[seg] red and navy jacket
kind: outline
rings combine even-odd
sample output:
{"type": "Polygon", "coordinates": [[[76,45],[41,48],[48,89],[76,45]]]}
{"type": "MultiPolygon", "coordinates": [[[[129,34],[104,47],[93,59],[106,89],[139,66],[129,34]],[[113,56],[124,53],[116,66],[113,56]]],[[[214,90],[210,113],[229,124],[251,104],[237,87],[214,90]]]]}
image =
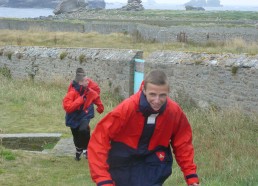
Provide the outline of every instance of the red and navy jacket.
{"type": "Polygon", "coordinates": [[[177,103],[168,98],[166,102],[159,111],[155,113],[148,104],[146,99],[141,90],[118,105],[113,111],[108,114],[98,123],[93,132],[88,147],[88,160],[92,179],[99,186],[152,186],[161,186],[171,173],[172,161],[172,156],[170,147],[172,147],[176,160],[184,175],[187,184],[198,183],[198,177],[196,173],[196,166],[194,162],[194,151],[192,143],[192,131],[189,123],[185,115],[177,103]]]}
{"type": "Polygon", "coordinates": [[[96,111],[97,110],[100,114],[104,111],[104,107],[98,93],[90,88],[84,88],[74,81],[73,82],[71,86],[69,86],[68,91],[66,95],[63,100],[63,107],[66,112],[66,118],[65,116],[66,124],[67,126],[73,128],[77,128],[83,120],[88,120],[94,117],[94,109],[93,105],[94,103],[97,107],[96,111]]]}

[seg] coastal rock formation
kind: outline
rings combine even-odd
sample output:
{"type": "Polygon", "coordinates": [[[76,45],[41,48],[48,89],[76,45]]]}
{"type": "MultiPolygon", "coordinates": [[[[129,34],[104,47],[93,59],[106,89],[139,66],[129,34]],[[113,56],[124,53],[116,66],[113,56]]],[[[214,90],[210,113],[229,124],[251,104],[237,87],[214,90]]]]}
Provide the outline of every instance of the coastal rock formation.
{"type": "Polygon", "coordinates": [[[220,0],[190,0],[189,2],[185,3],[185,6],[189,6],[200,7],[219,7],[223,5],[220,4],[220,0]]]}
{"type": "Polygon", "coordinates": [[[188,10],[195,10],[200,11],[204,11],[206,10],[202,7],[195,7],[187,5],[186,7],[185,5],[185,9],[188,10]]]}
{"type": "Polygon", "coordinates": [[[85,8],[87,5],[87,3],[83,0],[63,0],[63,1],[59,3],[53,12],[53,13],[57,15],[58,14],[74,12],[85,8]]]}
{"type": "Polygon", "coordinates": [[[144,8],[142,4],[142,1],[140,0],[128,0],[128,1],[127,5],[122,7],[121,9],[123,10],[130,11],[140,11],[144,10],[144,8]]]}

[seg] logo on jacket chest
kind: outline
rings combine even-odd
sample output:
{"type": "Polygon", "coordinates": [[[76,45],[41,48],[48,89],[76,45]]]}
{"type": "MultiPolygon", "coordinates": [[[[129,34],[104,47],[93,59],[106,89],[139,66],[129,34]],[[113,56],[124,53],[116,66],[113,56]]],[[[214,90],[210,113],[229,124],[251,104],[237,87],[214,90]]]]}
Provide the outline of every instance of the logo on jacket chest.
{"type": "Polygon", "coordinates": [[[165,152],[156,152],[156,154],[160,161],[164,161],[165,157],[165,152]]]}

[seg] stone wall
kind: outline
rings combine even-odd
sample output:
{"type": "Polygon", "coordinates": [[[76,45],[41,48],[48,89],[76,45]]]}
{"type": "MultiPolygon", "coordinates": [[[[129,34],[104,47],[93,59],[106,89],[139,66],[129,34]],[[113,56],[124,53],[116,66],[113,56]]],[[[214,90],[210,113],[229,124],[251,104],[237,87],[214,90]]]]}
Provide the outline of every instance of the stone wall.
{"type": "Polygon", "coordinates": [[[168,52],[154,52],[149,58],[145,60],[145,73],[153,69],[161,69],[165,71],[168,76],[170,84],[171,96],[172,98],[195,102],[198,106],[206,108],[212,106],[219,108],[235,108],[235,107],[248,112],[258,112],[258,55],[254,56],[227,54],[217,54],[195,53],[189,53],[166,51],[168,52]]]}
{"type": "Polygon", "coordinates": [[[11,149],[20,149],[34,151],[42,151],[46,145],[50,145],[52,146],[56,144],[60,139],[61,138],[61,134],[59,133],[20,133],[16,134],[0,134],[0,138],[1,144],[2,145],[6,148],[11,149]]]}
{"type": "Polygon", "coordinates": [[[12,77],[22,79],[32,78],[36,81],[45,81],[49,82],[54,81],[63,81],[68,84],[74,77],[76,68],[81,67],[86,71],[87,75],[98,83],[104,91],[111,91],[123,97],[127,97],[133,93],[134,58],[142,58],[142,51],[131,50],[107,49],[68,48],[54,48],[32,47],[7,47],[0,47],[0,68],[6,67],[11,70],[12,77]]]}
{"type": "MultiPolygon", "coordinates": [[[[191,101],[201,107],[206,108],[210,107],[225,108],[233,108],[237,107],[248,112],[258,112],[258,55],[215,54],[199,53],[191,53],[168,51],[158,51],[153,53],[145,60],[144,71],[146,73],[153,69],[161,69],[165,71],[169,78],[171,89],[171,97],[174,99],[182,98],[187,101],[191,101]]],[[[30,78],[39,81],[63,81],[68,84],[74,77],[75,71],[77,67],[81,67],[85,69],[89,77],[98,82],[104,92],[109,91],[114,92],[123,97],[127,97],[133,93],[134,84],[135,58],[142,58],[142,51],[130,50],[106,49],[68,48],[53,48],[31,47],[15,47],[8,46],[0,48],[0,68],[6,67],[10,69],[13,77],[21,79],[30,78]]]]}
{"type": "MultiPolygon", "coordinates": [[[[162,27],[146,25],[138,25],[137,29],[143,38],[147,40],[152,40],[160,42],[175,42],[181,40],[178,37],[180,33],[184,34],[186,41],[198,43],[203,43],[211,41],[221,41],[232,40],[236,38],[240,38],[248,42],[258,42],[258,31],[255,26],[251,27],[229,27],[231,28],[220,26],[199,27],[187,26],[178,26],[162,27]]],[[[182,41],[184,41],[184,38],[182,38],[182,41]]]]}
{"type": "Polygon", "coordinates": [[[240,38],[248,42],[258,42],[258,30],[254,25],[250,26],[234,26],[230,27],[214,25],[214,26],[208,25],[210,26],[195,26],[197,27],[189,26],[182,26],[182,25],[163,27],[145,24],[134,23],[126,22],[105,22],[107,23],[96,21],[91,22],[87,22],[85,25],[85,32],[97,32],[103,34],[109,34],[115,32],[122,33],[126,33],[136,35],[142,39],[147,40],[159,42],[172,42],[179,41],[178,35],[181,33],[184,33],[187,41],[199,43],[204,43],[210,41],[220,41],[231,40],[236,38],[240,38]]]}
{"type": "MultiPolygon", "coordinates": [[[[258,42],[258,30],[254,24],[237,24],[229,26],[216,25],[215,23],[209,24],[205,26],[192,26],[176,25],[179,23],[171,23],[165,27],[156,26],[147,24],[139,23],[116,21],[107,21],[109,22],[97,21],[86,20],[83,22],[79,23],[63,22],[47,20],[20,20],[0,19],[0,29],[23,30],[36,29],[45,31],[76,32],[97,32],[103,34],[108,34],[116,32],[119,33],[131,34],[132,35],[137,36],[138,39],[142,39],[159,42],[172,42],[180,40],[179,35],[183,33],[187,41],[192,42],[200,43],[204,43],[210,41],[220,41],[231,40],[237,38],[241,38],[246,41],[251,42],[258,42]]],[[[205,25],[203,22],[202,25],[205,25]]]]}

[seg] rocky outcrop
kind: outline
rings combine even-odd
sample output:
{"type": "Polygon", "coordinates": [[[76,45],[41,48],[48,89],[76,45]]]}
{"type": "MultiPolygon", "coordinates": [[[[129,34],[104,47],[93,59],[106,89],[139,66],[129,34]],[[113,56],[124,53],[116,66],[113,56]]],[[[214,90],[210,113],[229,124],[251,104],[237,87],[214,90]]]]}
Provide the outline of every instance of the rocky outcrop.
{"type": "Polygon", "coordinates": [[[204,0],[190,0],[189,2],[185,3],[185,6],[201,7],[218,7],[223,6],[220,4],[220,0],[206,0],[208,1],[204,0]]]}
{"type": "Polygon", "coordinates": [[[57,15],[57,14],[68,13],[75,12],[85,8],[87,7],[85,6],[89,5],[83,0],[63,0],[63,1],[59,3],[53,12],[53,13],[57,15]]]}
{"type": "Polygon", "coordinates": [[[202,7],[195,7],[187,5],[186,7],[185,5],[185,9],[188,10],[195,10],[200,11],[204,11],[206,10],[202,7]]]}
{"type": "Polygon", "coordinates": [[[122,7],[121,9],[123,10],[130,11],[140,11],[144,10],[144,8],[142,4],[142,1],[140,0],[128,0],[128,1],[127,5],[122,7]]]}

